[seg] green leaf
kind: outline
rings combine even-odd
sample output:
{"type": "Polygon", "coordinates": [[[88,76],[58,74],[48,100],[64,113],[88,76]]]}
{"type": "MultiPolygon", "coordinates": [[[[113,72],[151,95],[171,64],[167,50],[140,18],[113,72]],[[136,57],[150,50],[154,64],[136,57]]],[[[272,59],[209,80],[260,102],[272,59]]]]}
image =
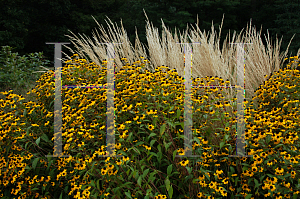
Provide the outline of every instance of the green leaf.
{"type": "Polygon", "coordinates": [[[254,179],[255,185],[254,189],[255,189],[261,185],[259,183],[258,180],[254,179]]]}
{"type": "Polygon", "coordinates": [[[180,125],[184,130],[184,122],[175,122],[175,124],[174,122],[175,126],[179,126],[180,125]]]}
{"type": "Polygon", "coordinates": [[[250,199],[252,195],[253,194],[246,194],[248,195],[244,198],[246,199],[250,199]]]}
{"type": "Polygon", "coordinates": [[[186,169],[187,169],[189,174],[191,174],[192,170],[192,168],[191,168],[187,166],[186,165],[186,169]]]}
{"type": "Polygon", "coordinates": [[[155,117],[153,121],[153,124],[157,125],[156,124],[158,123],[156,123],[158,119],[158,118],[155,117]]]}
{"type": "Polygon", "coordinates": [[[31,142],[27,142],[25,145],[25,149],[27,150],[27,145],[31,142]]]}
{"type": "Polygon", "coordinates": [[[130,141],[132,136],[134,135],[132,134],[134,133],[130,132],[128,138],[127,136],[126,142],[129,142],[130,141]]]}
{"type": "Polygon", "coordinates": [[[130,191],[126,192],[125,191],[125,195],[129,198],[132,199],[130,191]]]}
{"type": "Polygon", "coordinates": [[[136,180],[139,173],[137,170],[134,170],[133,172],[133,176],[136,180]]]}
{"type": "Polygon", "coordinates": [[[47,135],[45,133],[41,135],[41,137],[44,141],[49,142],[50,142],[50,141],[47,135]]]}
{"type": "Polygon", "coordinates": [[[143,165],[144,159],[142,159],[139,163],[141,166],[142,164],[141,168],[143,172],[143,169],[144,171],[145,165],[143,165]]]}
{"type": "Polygon", "coordinates": [[[129,181],[132,175],[131,173],[130,177],[129,174],[130,170],[128,169],[126,172],[127,176],[129,176],[128,179],[129,177],[129,181]]]}
{"type": "Polygon", "coordinates": [[[133,148],[128,149],[128,153],[130,150],[133,150],[138,153],[139,153],[139,156],[141,154],[139,150],[135,147],[131,147],[133,148]]]}
{"type": "Polygon", "coordinates": [[[38,160],[39,162],[39,158],[35,158],[32,163],[33,170],[34,168],[35,170],[38,160]]]}
{"type": "Polygon", "coordinates": [[[229,122],[226,122],[225,127],[229,127],[229,122]]]}
{"type": "Polygon", "coordinates": [[[90,186],[96,187],[96,186],[93,180],[92,180],[90,184],[92,185],[90,186]]]}
{"type": "Polygon", "coordinates": [[[100,189],[100,184],[99,183],[100,179],[98,179],[96,183],[97,185],[97,189],[101,190],[100,189]]]}
{"type": "Polygon", "coordinates": [[[172,170],[172,164],[168,166],[167,171],[167,175],[169,176],[171,174],[172,170]]]}
{"type": "Polygon", "coordinates": [[[178,108],[177,110],[177,114],[176,118],[178,119],[180,117],[181,113],[181,112],[178,108]]]}
{"type": "Polygon", "coordinates": [[[148,138],[149,138],[156,135],[156,133],[151,133],[148,138]]]}
{"type": "Polygon", "coordinates": [[[176,149],[173,153],[173,162],[175,159],[176,154],[178,150],[178,149],[176,149]]]}
{"type": "MultiPolygon", "coordinates": [[[[148,161],[152,158],[153,154],[151,154],[147,159],[148,161]]],[[[150,153],[151,153],[151,152],[150,151],[150,153]]]]}
{"type": "Polygon", "coordinates": [[[157,147],[159,151],[160,153],[161,151],[161,145],[158,145],[157,147]]]}
{"type": "Polygon", "coordinates": [[[135,195],[139,195],[137,194],[142,195],[143,195],[143,192],[139,190],[138,192],[137,190],[135,195]]]}
{"type": "Polygon", "coordinates": [[[166,122],[168,123],[166,124],[169,124],[170,127],[171,125],[172,129],[176,129],[175,128],[176,125],[168,120],[166,122]]]}
{"type": "Polygon", "coordinates": [[[137,183],[141,188],[142,177],[143,176],[139,176],[138,181],[137,179],[137,183]]]}
{"type": "Polygon", "coordinates": [[[145,142],[141,141],[137,143],[136,142],[135,146],[138,146],[144,143],[145,142]]]}
{"type": "Polygon", "coordinates": [[[283,146],[283,144],[279,144],[275,146],[274,149],[279,147],[283,146]]]}
{"type": "Polygon", "coordinates": [[[172,143],[173,142],[166,143],[164,140],[163,142],[166,149],[167,152],[167,150],[172,143]]]}
{"type": "Polygon", "coordinates": [[[155,179],[154,175],[156,175],[156,172],[152,172],[150,175],[149,180],[150,183],[152,180],[152,183],[155,179]]]}
{"type": "Polygon", "coordinates": [[[172,198],[173,192],[173,190],[172,185],[171,185],[168,191],[169,197],[172,198]]]}
{"type": "Polygon", "coordinates": [[[274,177],[270,174],[266,174],[271,178],[274,177]]]}
{"type": "Polygon", "coordinates": [[[229,135],[227,133],[225,136],[225,140],[228,141],[229,135]]]}
{"type": "Polygon", "coordinates": [[[163,124],[160,128],[160,136],[163,136],[161,135],[165,132],[165,128],[166,124],[163,124]]]}
{"type": "Polygon", "coordinates": [[[285,175],[281,177],[286,178],[292,175],[289,173],[285,174],[287,175],[285,175]]]}
{"type": "Polygon", "coordinates": [[[159,164],[161,164],[162,154],[162,152],[158,152],[157,155],[158,153],[158,158],[159,164]]]}
{"type": "Polygon", "coordinates": [[[170,109],[171,112],[174,108],[174,107],[173,105],[170,109]]]}
{"type": "Polygon", "coordinates": [[[296,199],[298,196],[298,194],[293,194],[293,199],[296,199]]]}
{"type": "Polygon", "coordinates": [[[196,141],[200,146],[201,144],[199,138],[195,136],[193,136],[193,141],[196,141]]]}
{"type": "Polygon", "coordinates": [[[38,146],[39,146],[40,141],[40,137],[35,141],[38,146]]]}
{"type": "Polygon", "coordinates": [[[122,176],[118,176],[117,178],[122,181],[124,181],[123,177],[122,176]]]}
{"type": "Polygon", "coordinates": [[[27,128],[26,133],[29,137],[29,129],[33,127],[34,126],[31,126],[27,128]]]}
{"type": "MultiPolygon", "coordinates": [[[[120,188],[121,187],[117,187],[112,190],[116,193],[117,193],[120,188]]],[[[95,198],[97,198],[96,196],[95,198]]],[[[95,189],[94,188],[94,190],[95,190],[95,189]]]]}
{"type": "Polygon", "coordinates": [[[153,145],[156,141],[157,140],[152,140],[150,143],[150,147],[154,146],[153,145]]]}
{"type": "Polygon", "coordinates": [[[220,149],[222,149],[223,145],[224,147],[225,142],[221,142],[220,145],[220,149]]]}
{"type": "Polygon", "coordinates": [[[192,180],[193,184],[197,184],[200,180],[198,179],[194,179],[192,180]]]}
{"type": "Polygon", "coordinates": [[[207,179],[210,180],[210,178],[206,173],[204,174],[207,179]]]}
{"type": "Polygon", "coordinates": [[[25,116],[26,118],[27,114],[27,109],[25,108],[23,112],[23,116],[25,116]]]}
{"type": "Polygon", "coordinates": [[[143,175],[143,178],[145,178],[149,171],[149,169],[146,169],[143,173],[142,177],[143,175]]]}
{"type": "Polygon", "coordinates": [[[210,120],[216,121],[220,121],[222,119],[218,118],[214,118],[210,120]]]}
{"type": "MultiPolygon", "coordinates": [[[[237,186],[239,177],[235,177],[235,186],[237,186]]],[[[240,188],[238,188],[238,191],[242,189],[240,188]]]]}
{"type": "Polygon", "coordinates": [[[168,176],[165,181],[167,191],[169,191],[170,187],[170,179],[169,181],[168,176]]]}

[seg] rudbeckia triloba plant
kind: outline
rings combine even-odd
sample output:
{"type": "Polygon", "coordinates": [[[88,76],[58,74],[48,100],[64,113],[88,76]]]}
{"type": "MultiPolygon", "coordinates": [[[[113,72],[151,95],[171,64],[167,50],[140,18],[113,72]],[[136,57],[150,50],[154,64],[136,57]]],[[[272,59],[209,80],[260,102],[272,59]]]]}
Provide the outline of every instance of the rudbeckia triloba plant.
{"type": "Polygon", "coordinates": [[[133,52],[130,47],[124,30],[122,35],[117,33],[117,39],[112,41],[105,38],[95,45],[90,41],[91,47],[77,39],[79,51],[64,61],[62,72],[62,85],[99,85],[103,88],[61,88],[62,112],[62,144],[63,154],[70,157],[45,157],[53,154],[54,142],[54,102],[55,86],[54,71],[50,70],[40,76],[37,86],[29,92],[36,94],[36,100],[25,103],[23,96],[15,95],[12,90],[0,93],[6,98],[0,102],[1,162],[0,196],[4,198],[163,198],[297,198],[299,193],[299,140],[298,135],[299,129],[299,71],[292,69],[290,64],[297,63],[298,56],[282,70],[285,53],[282,57],[278,56],[278,47],[273,54],[269,44],[267,54],[260,38],[255,36],[255,31],[243,40],[238,39],[232,43],[254,43],[245,47],[245,75],[246,99],[244,104],[245,116],[245,144],[246,154],[252,157],[228,157],[236,154],[236,92],[235,88],[209,87],[195,87],[201,85],[236,85],[236,45],[228,46],[226,41],[222,53],[213,41],[214,34],[208,43],[203,33],[192,32],[191,42],[201,42],[201,45],[193,45],[192,96],[192,113],[193,155],[199,156],[194,158],[175,156],[184,154],[184,61],[183,46],[175,43],[187,43],[187,35],[179,41],[175,33],[175,40],[167,30],[163,35],[163,43],[159,40],[156,32],[151,30],[147,22],[147,36],[150,56],[148,59],[137,38],[138,48],[133,52]],[[107,60],[106,46],[98,43],[123,43],[115,46],[115,83],[114,106],[115,130],[115,154],[123,157],[97,157],[107,154],[106,142],[107,94],[107,60]]]}

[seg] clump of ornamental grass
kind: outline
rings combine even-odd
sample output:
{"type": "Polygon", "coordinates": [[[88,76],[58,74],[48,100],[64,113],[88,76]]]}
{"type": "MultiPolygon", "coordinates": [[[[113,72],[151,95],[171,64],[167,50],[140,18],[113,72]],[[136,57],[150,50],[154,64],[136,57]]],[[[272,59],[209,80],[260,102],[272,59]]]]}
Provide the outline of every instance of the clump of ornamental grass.
{"type": "MultiPolygon", "coordinates": [[[[247,23],[246,31],[242,34],[243,30],[238,34],[234,31],[232,36],[228,35],[223,43],[223,48],[220,50],[220,38],[224,17],[219,27],[219,34],[215,31],[213,23],[208,34],[200,30],[198,16],[196,25],[192,24],[190,30],[187,23],[187,30],[182,32],[176,30],[172,33],[169,28],[167,28],[162,19],[162,36],[150,22],[144,10],[145,18],[147,18],[146,31],[147,46],[141,43],[136,33],[135,45],[131,44],[125,31],[121,21],[121,28],[111,22],[111,20],[107,17],[110,23],[106,22],[108,31],[94,19],[99,27],[100,33],[99,35],[97,28],[92,39],[84,35],[77,36],[71,31],[74,36],[66,35],[74,45],[76,50],[72,49],[67,45],[63,45],[73,53],[87,60],[87,64],[93,62],[101,67],[101,61],[107,58],[107,46],[105,43],[113,43],[116,73],[123,67],[122,57],[126,57],[131,66],[140,57],[143,57],[151,62],[146,66],[149,71],[154,72],[156,68],[163,65],[171,69],[176,69],[180,77],[184,77],[184,58],[186,43],[189,43],[192,48],[192,78],[211,76],[213,77],[217,76],[230,81],[232,85],[236,85],[238,64],[237,63],[239,47],[242,47],[244,51],[244,56],[245,78],[245,99],[250,100],[254,95],[254,91],[266,80],[265,75],[269,75],[275,71],[279,71],[283,64],[283,60],[287,55],[290,44],[294,36],[292,38],[284,53],[280,51],[281,40],[277,38],[273,46],[268,33],[265,37],[267,45],[264,45],[261,37],[261,30],[256,33],[256,28],[251,26],[251,20],[249,27],[247,23]],[[148,48],[148,53],[144,49],[148,48]],[[243,47],[237,44],[243,44],[243,47]]],[[[233,99],[237,90],[233,88],[228,88],[223,91],[233,99]]],[[[65,52],[61,52],[66,55],[67,59],[71,59],[65,52]]],[[[64,57],[62,60],[66,61],[64,57]]],[[[296,54],[299,55],[300,51],[296,54]]]]}
{"type": "MultiPolygon", "coordinates": [[[[37,102],[22,103],[23,98],[10,92],[2,93],[6,95],[6,100],[1,101],[1,154],[2,158],[1,187],[1,197],[11,198],[16,196],[50,198],[198,198],[232,198],[239,197],[254,198],[295,197],[299,193],[298,172],[298,140],[295,115],[284,114],[279,110],[272,112],[266,107],[265,112],[262,104],[256,115],[256,110],[251,108],[253,103],[246,107],[245,126],[246,153],[254,156],[250,158],[234,157],[227,157],[235,154],[236,120],[236,106],[232,107],[228,101],[237,99],[229,99],[222,89],[192,87],[193,115],[193,155],[199,155],[199,158],[175,157],[184,154],[183,135],[184,79],[178,76],[177,72],[164,67],[157,68],[153,74],[144,68],[148,60],[139,60],[134,67],[127,64],[115,75],[115,154],[124,157],[97,157],[106,154],[106,88],[62,88],[62,132],[63,154],[72,157],[45,157],[45,155],[53,155],[54,126],[54,71],[49,71],[41,76],[36,87],[31,91],[37,95],[37,102]]],[[[85,60],[69,60],[68,67],[62,68],[62,85],[107,85],[106,79],[107,73],[104,60],[102,67],[93,64],[87,65],[85,60]]],[[[269,80],[285,77],[283,81],[266,84],[281,85],[285,90],[289,89],[287,82],[292,82],[297,79],[296,72],[292,75],[284,75],[291,72],[286,70],[272,76],[269,80]]],[[[200,79],[193,79],[193,85],[225,85],[230,82],[224,81],[219,77],[207,77],[200,79]]],[[[270,91],[266,90],[266,93],[279,93],[274,90],[270,91]]],[[[265,95],[258,95],[263,101],[265,95]]],[[[263,86],[258,91],[265,91],[263,86]]]]}

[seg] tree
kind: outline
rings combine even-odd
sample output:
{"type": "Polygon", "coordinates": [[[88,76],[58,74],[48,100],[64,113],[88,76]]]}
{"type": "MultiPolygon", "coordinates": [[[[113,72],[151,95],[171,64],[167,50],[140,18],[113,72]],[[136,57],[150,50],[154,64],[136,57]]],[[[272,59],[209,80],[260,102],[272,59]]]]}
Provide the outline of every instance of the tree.
{"type": "Polygon", "coordinates": [[[22,1],[18,0],[13,0],[11,1],[1,1],[0,6],[1,15],[0,26],[0,46],[4,46],[8,45],[12,47],[16,47],[17,50],[20,51],[24,49],[27,36],[28,36],[28,31],[30,31],[26,28],[26,24],[29,23],[30,19],[29,14],[20,9],[20,5],[22,4],[22,1]]]}
{"type": "MultiPolygon", "coordinates": [[[[294,1],[272,0],[267,1],[245,0],[235,0],[231,1],[225,0],[212,0],[182,1],[176,0],[172,1],[168,0],[105,0],[101,1],[93,0],[74,0],[62,1],[30,0],[25,2],[20,0],[13,0],[9,1],[1,1],[0,40],[0,45],[9,45],[13,47],[18,47],[14,50],[22,54],[43,51],[45,56],[51,61],[54,61],[53,52],[54,45],[46,45],[45,42],[57,41],[64,42],[70,42],[69,38],[64,35],[72,35],[68,30],[79,36],[78,33],[93,38],[92,30],[99,27],[91,16],[92,15],[107,30],[108,26],[105,21],[108,21],[106,16],[121,29],[121,19],[130,41],[134,46],[136,37],[135,32],[137,30],[139,38],[142,44],[147,44],[146,33],[146,18],[142,9],[144,9],[150,21],[158,30],[161,36],[162,28],[161,18],[165,24],[171,31],[173,36],[175,35],[175,26],[178,35],[187,29],[187,24],[190,30],[196,25],[198,15],[199,22],[198,25],[201,31],[210,32],[213,20],[215,32],[219,33],[219,27],[224,13],[225,14],[220,41],[220,49],[223,49],[223,43],[230,30],[231,38],[234,30],[238,33],[244,28],[244,34],[247,26],[252,18],[252,26],[257,26],[256,31],[260,30],[261,24],[263,29],[261,34],[263,42],[266,46],[264,35],[268,28],[273,44],[277,33],[279,37],[284,34],[282,46],[286,48],[288,42],[294,33],[300,33],[296,25],[299,19],[299,15],[296,11],[299,2],[294,1]]],[[[299,47],[297,40],[298,36],[297,34],[293,40],[290,50],[295,54],[299,47]]],[[[69,48],[76,49],[72,43],[68,45],[69,48]]],[[[63,51],[71,54],[66,47],[63,51]]]]}
{"type": "Polygon", "coordinates": [[[297,53],[300,46],[299,41],[300,43],[300,29],[298,25],[300,21],[299,19],[300,15],[298,11],[299,7],[299,1],[291,0],[288,1],[284,0],[276,0],[275,3],[275,12],[277,13],[277,17],[274,21],[276,26],[276,28],[272,28],[270,29],[275,31],[273,32],[279,35],[279,36],[284,35],[283,40],[284,41],[282,46],[284,50],[286,49],[290,40],[295,33],[296,33],[295,37],[293,39],[289,48],[289,52],[288,54],[289,56],[293,56],[297,53]]]}

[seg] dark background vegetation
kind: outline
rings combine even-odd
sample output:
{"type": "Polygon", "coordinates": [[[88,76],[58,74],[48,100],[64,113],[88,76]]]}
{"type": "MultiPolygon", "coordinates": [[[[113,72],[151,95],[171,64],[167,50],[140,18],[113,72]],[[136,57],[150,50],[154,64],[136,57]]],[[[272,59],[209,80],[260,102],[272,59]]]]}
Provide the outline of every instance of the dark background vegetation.
{"type": "MultiPolygon", "coordinates": [[[[279,40],[283,37],[280,53],[284,51],[294,33],[296,34],[292,41],[289,51],[288,56],[295,56],[300,46],[300,27],[298,27],[300,16],[299,10],[300,6],[298,0],[183,0],[100,0],[46,0],[0,0],[0,46],[8,45],[14,47],[13,52],[17,52],[21,55],[25,55],[33,52],[43,52],[46,59],[51,61],[48,67],[54,67],[54,45],[44,44],[47,42],[70,42],[69,38],[63,35],[67,35],[74,36],[67,30],[69,29],[80,38],[78,33],[86,35],[92,39],[92,33],[96,28],[99,34],[101,34],[96,23],[91,16],[95,17],[99,24],[102,24],[108,34],[106,15],[121,28],[120,20],[122,19],[123,26],[126,31],[133,46],[135,43],[135,31],[137,28],[139,40],[148,47],[146,36],[146,18],[143,12],[143,7],[149,19],[158,30],[161,37],[162,26],[161,19],[162,18],[167,28],[171,28],[173,35],[175,28],[182,33],[187,27],[191,28],[190,23],[194,28],[197,21],[197,14],[198,14],[200,30],[206,32],[211,31],[212,20],[216,32],[219,33],[219,25],[221,24],[223,13],[225,13],[220,43],[220,49],[222,49],[223,42],[230,29],[230,37],[232,38],[234,29],[238,34],[244,28],[244,33],[251,18],[252,26],[256,26],[256,31],[260,30],[262,25],[261,37],[266,46],[265,36],[268,28],[273,47],[276,40],[276,33],[279,40]]],[[[63,46],[62,51],[66,52],[69,56],[73,55],[63,46]]],[[[71,42],[68,46],[74,50],[76,49],[71,42]]]]}

